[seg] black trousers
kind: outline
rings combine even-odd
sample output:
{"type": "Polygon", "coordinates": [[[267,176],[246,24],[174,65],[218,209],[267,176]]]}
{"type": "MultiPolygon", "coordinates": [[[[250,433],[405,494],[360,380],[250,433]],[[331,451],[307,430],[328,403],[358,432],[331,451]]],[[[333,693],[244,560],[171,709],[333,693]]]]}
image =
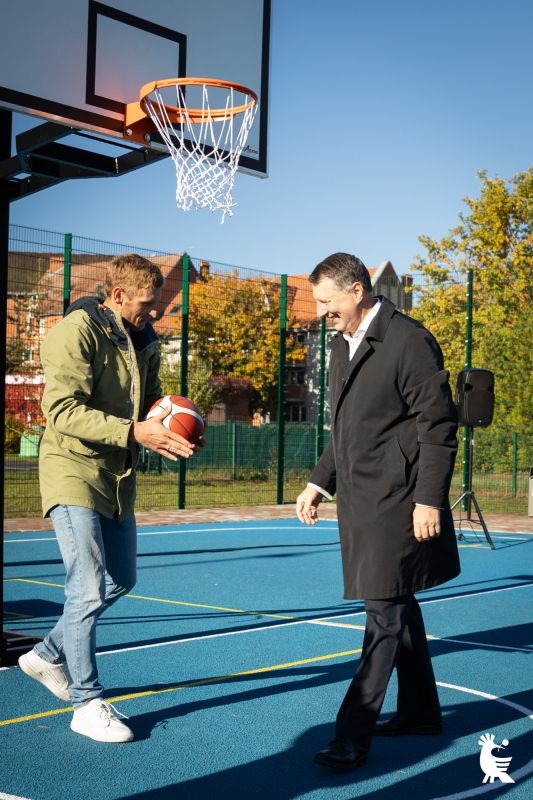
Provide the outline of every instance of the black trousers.
{"type": "Polygon", "coordinates": [[[336,735],[346,736],[363,747],[369,749],[375,725],[378,719],[392,671],[396,666],[398,681],[397,715],[403,718],[417,720],[440,721],[441,713],[436,684],[429,652],[421,609],[413,594],[395,598],[365,601],[367,619],[360,663],[337,716],[336,735]]]}

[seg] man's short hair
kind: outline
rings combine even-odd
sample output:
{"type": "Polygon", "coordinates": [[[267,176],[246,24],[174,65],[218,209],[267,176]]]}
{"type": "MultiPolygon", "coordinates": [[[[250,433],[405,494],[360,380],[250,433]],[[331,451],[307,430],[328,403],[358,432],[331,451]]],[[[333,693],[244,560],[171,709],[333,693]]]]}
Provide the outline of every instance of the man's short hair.
{"type": "Polygon", "coordinates": [[[354,283],[358,282],[362,284],[363,288],[366,292],[372,292],[372,285],[370,275],[367,269],[361,260],[350,254],[339,252],[330,256],[317,265],[309,277],[309,281],[312,285],[316,285],[326,278],[331,280],[339,290],[348,293],[351,289],[354,283]]]}
{"type": "Polygon", "coordinates": [[[147,259],[135,253],[129,253],[115,257],[110,263],[107,268],[105,283],[106,292],[109,297],[116,286],[122,287],[130,297],[138,295],[145,289],[161,289],[166,281],[159,267],[147,259]]]}

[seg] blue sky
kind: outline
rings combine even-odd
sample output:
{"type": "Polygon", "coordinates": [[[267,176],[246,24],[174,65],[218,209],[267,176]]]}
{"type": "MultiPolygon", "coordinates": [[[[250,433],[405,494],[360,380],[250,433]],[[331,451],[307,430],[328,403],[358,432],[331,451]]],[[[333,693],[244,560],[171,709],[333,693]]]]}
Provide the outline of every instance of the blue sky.
{"type": "MultiPolygon", "coordinates": [[[[520,0],[379,1],[343,0],[274,0],[273,25],[269,179],[263,180],[238,174],[234,189],[235,215],[220,226],[220,215],[175,209],[175,171],[170,159],[119,179],[71,181],[12,204],[11,222],[170,252],[188,251],[192,256],[274,272],[305,273],[330,253],[341,250],[356,254],[370,268],[389,258],[399,273],[407,272],[414,255],[421,251],[417,235],[442,236],[456,223],[462,197],[479,193],[478,170],[508,178],[533,164],[532,55],[533,3],[520,0]]],[[[15,133],[35,124],[35,120],[15,114],[15,133]]]]}

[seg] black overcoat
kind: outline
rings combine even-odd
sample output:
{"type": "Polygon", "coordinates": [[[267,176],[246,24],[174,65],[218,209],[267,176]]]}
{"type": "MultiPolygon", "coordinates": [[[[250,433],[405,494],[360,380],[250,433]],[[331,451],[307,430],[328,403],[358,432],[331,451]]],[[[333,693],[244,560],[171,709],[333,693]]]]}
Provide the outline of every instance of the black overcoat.
{"type": "Polygon", "coordinates": [[[331,339],[330,392],[332,423],[331,439],[310,478],[312,483],[336,495],[346,599],[385,599],[412,593],[444,583],[460,574],[459,558],[448,496],[457,448],[457,416],[440,348],[433,336],[418,322],[396,311],[393,303],[381,296],[382,304],[351,361],[347,342],[340,333],[331,339]],[[415,503],[441,508],[441,536],[421,543],[414,537],[413,512],[415,503]]]}

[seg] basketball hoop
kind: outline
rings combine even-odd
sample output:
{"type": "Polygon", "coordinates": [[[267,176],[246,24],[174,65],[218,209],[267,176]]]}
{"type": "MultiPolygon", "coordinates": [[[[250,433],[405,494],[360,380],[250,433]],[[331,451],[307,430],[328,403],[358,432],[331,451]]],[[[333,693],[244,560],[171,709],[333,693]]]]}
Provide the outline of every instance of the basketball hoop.
{"type": "Polygon", "coordinates": [[[176,199],[178,207],[188,211],[192,207],[198,209],[206,207],[213,212],[219,210],[223,212],[222,223],[226,214],[232,215],[233,200],[232,193],[236,170],[257,110],[258,97],[253,91],[237,83],[199,78],[180,78],[153,82],[142,87],[139,102],[126,105],[125,122],[125,135],[138,141],[149,140],[151,132],[158,131],[168,149],[176,167],[177,183],[176,199]],[[187,86],[202,86],[202,108],[187,108],[185,90],[187,86]],[[208,88],[227,90],[225,107],[213,109],[209,105],[208,88]],[[164,105],[160,90],[175,85],[177,94],[177,106],[164,105]],[[235,94],[244,96],[244,103],[237,105],[234,99],[235,94]],[[233,122],[237,116],[241,116],[240,124],[233,122]]]}

